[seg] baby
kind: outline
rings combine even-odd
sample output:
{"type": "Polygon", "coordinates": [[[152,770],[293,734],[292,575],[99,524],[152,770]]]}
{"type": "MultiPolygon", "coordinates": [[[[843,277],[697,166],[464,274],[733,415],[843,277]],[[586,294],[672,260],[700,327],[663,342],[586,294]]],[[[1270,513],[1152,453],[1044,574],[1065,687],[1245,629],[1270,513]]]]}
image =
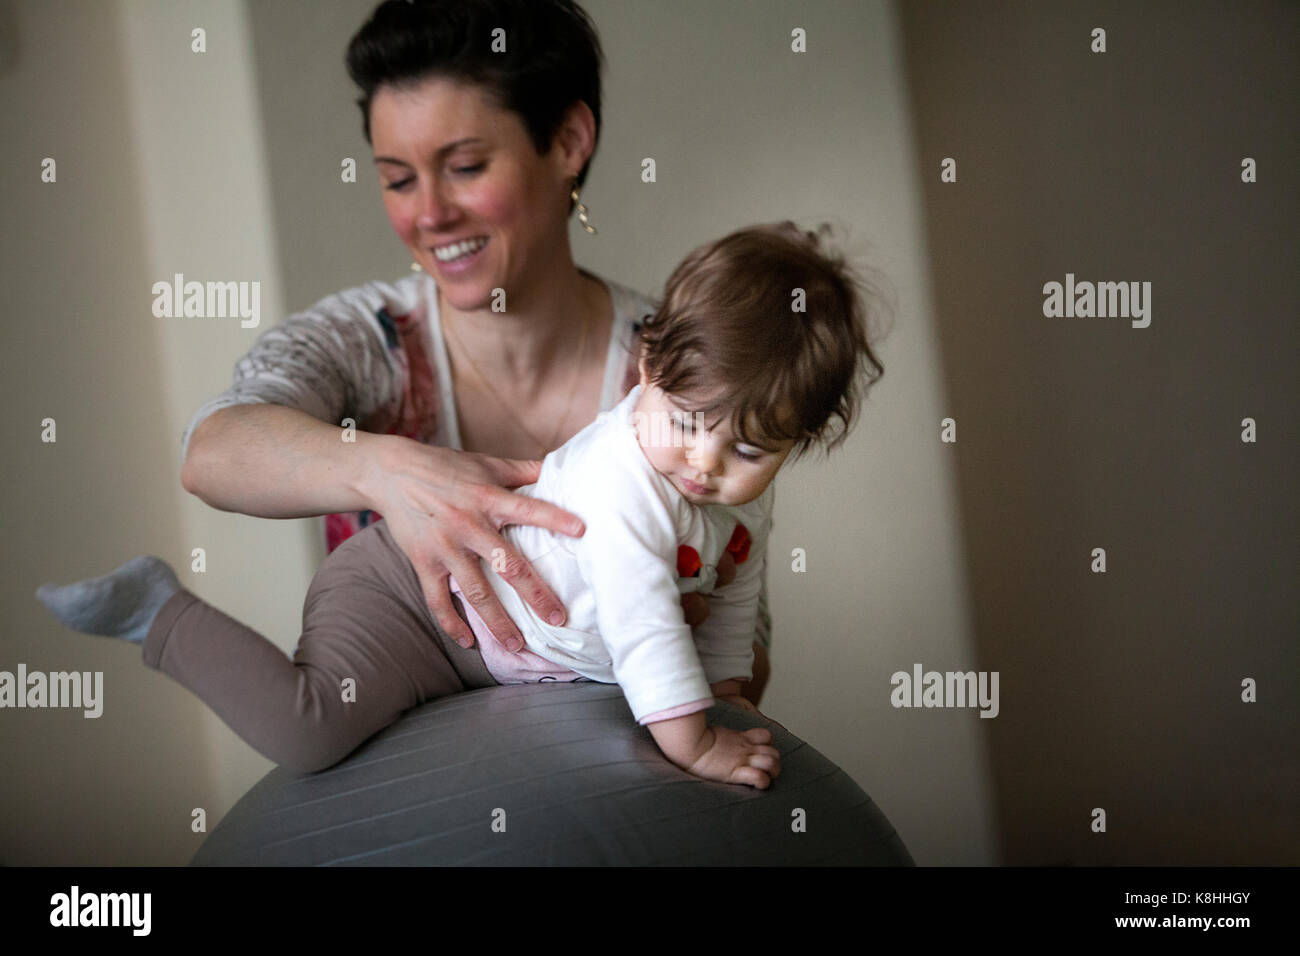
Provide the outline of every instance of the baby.
{"type": "MultiPolygon", "coordinates": [[[[822,250],[817,236],[786,223],[743,229],[693,251],[671,274],[660,309],[642,328],[639,382],[622,401],[545,458],[538,481],[517,491],[553,502],[583,518],[587,533],[574,539],[532,526],[510,526],[504,534],[548,583],[569,612],[562,627],[542,620],[486,561],[484,572],[527,644],[512,654],[495,639],[468,601],[461,604],[494,683],[585,679],[620,684],[632,711],[671,762],[701,778],[765,788],[780,771],[780,758],[765,728],[740,732],[707,724],[704,714],[718,696],[745,705],[740,685],[752,677],[752,651],[772,508],[772,480],[784,463],[818,444],[832,449],[846,437],[859,402],[858,375],[866,359],[873,379],[883,372],[868,344],[862,302],[850,270],[822,250]],[[706,594],[711,612],[694,630],[686,624],[679,596],[688,590],[706,594]],[[735,561],[735,580],[719,585],[718,567],[725,552],[735,561]]],[[[232,728],[271,759],[307,770],[328,766],[418,703],[464,688],[445,659],[429,655],[428,613],[408,561],[399,575],[380,573],[379,561],[360,562],[332,575],[368,547],[397,555],[382,520],[343,544],[321,568],[308,595],[303,636],[292,663],[269,642],[182,589],[168,565],[155,557],[138,558],[106,577],[37,593],[63,622],[77,629],[143,641],[145,663],[164,670],[203,698],[232,728]],[[366,690],[341,704],[339,686],[349,678],[366,690]]]]}
{"type": "Polygon", "coordinates": [[[804,453],[838,416],[846,430],[858,401],[854,381],[862,357],[870,357],[857,293],[843,267],[823,256],[816,238],[788,224],[744,229],[694,251],[670,276],[662,306],[642,330],[641,380],[621,402],[544,459],[538,482],[517,491],[553,502],[583,517],[587,532],[576,540],[533,526],[511,526],[505,534],[570,611],[564,627],[545,622],[490,566],[484,572],[528,645],[520,654],[506,652],[471,606],[464,606],[489,670],[499,683],[583,678],[619,684],[637,721],[648,726],[664,755],[698,777],[765,788],[779,771],[779,757],[766,730],[737,731],[707,725],[703,713],[720,696],[742,703],[740,683],[752,678],[752,650],[772,507],[773,479],[791,453],[804,453]],[[692,630],[684,621],[679,595],[688,590],[709,595],[710,616],[692,630]],[[736,578],[724,587],[716,587],[718,561],[729,550],[737,564],[736,578]]]}

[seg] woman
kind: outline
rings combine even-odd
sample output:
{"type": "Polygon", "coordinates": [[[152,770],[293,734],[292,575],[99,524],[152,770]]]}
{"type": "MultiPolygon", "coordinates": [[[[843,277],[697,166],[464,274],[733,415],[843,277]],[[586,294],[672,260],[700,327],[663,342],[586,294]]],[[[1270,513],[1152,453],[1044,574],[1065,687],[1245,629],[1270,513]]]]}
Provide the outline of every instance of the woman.
{"type": "MultiPolygon", "coordinates": [[[[566,224],[575,207],[589,232],[595,232],[578,197],[599,138],[601,49],[594,27],[582,9],[568,0],[436,0],[426,3],[387,0],[352,39],[347,55],[390,222],[422,271],[389,284],[377,282],[330,297],[265,333],[237,366],[235,386],[197,411],[186,432],[182,483],[213,507],[265,517],[325,515],[329,551],[380,516],[411,567],[439,629],[465,649],[474,638],[447,585],[453,575],[467,600],[511,651],[523,640],[482,575],[478,559],[490,560],[538,613],[562,623],[565,608],[498,532],[505,524],[530,524],[573,535],[583,532],[577,515],[505,490],[537,480],[541,458],[620,400],[638,379],[631,347],[634,323],[655,308],[646,298],[576,267],[566,224]]],[[[767,680],[768,619],[764,597],[748,699],[757,704],[767,680]]],[[[689,623],[698,623],[708,608],[697,594],[682,599],[689,623]]]]}

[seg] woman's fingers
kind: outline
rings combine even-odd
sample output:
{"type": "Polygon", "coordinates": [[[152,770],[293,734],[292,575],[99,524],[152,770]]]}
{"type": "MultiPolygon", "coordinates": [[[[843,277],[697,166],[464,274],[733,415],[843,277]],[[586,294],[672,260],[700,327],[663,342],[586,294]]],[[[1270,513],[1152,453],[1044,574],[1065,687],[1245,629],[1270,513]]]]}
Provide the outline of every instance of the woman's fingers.
{"type": "MultiPolygon", "coordinates": [[[[556,626],[562,625],[568,619],[566,610],[549,586],[525,559],[498,534],[489,544],[487,557],[494,571],[502,577],[541,618],[556,626]]],[[[550,502],[496,489],[487,489],[490,494],[490,511],[497,530],[509,525],[523,525],[547,528],[551,531],[577,537],[586,531],[581,519],[550,502]]]]}
{"type": "Polygon", "coordinates": [[[420,446],[414,463],[393,469],[396,478],[406,478],[408,483],[388,482],[388,493],[394,499],[382,510],[394,531],[394,538],[416,567],[427,602],[441,626],[451,636],[473,640],[452,604],[445,574],[451,573],[459,587],[463,604],[473,607],[503,646],[516,651],[524,646],[522,635],[501,604],[485,574],[482,561],[500,575],[541,618],[559,626],[567,619],[566,610],[545,581],[499,532],[507,525],[532,525],[577,538],[586,531],[581,519],[551,503],[505,489],[536,482],[542,463],[420,446]],[[415,553],[422,552],[424,568],[415,553]]]}
{"type": "Polygon", "coordinates": [[[502,490],[489,488],[492,493],[490,508],[498,528],[508,525],[525,525],[545,528],[553,532],[580,538],[585,531],[585,526],[578,516],[544,500],[502,490]]]}
{"type": "Polygon", "coordinates": [[[489,562],[494,572],[501,576],[541,618],[556,626],[563,625],[567,616],[563,605],[545,581],[523,557],[503,539],[498,537],[491,548],[489,562]]]}
{"type": "Polygon", "coordinates": [[[499,601],[482,571],[478,561],[471,561],[462,564],[452,571],[464,602],[474,608],[501,645],[511,652],[518,652],[524,645],[522,635],[499,601]]]}
{"type": "Polygon", "coordinates": [[[450,593],[448,577],[445,571],[440,575],[432,569],[423,569],[417,566],[416,571],[428,606],[440,629],[465,649],[474,646],[474,639],[472,631],[456,610],[450,593]]]}
{"type": "Polygon", "coordinates": [[[447,569],[439,560],[419,548],[403,548],[403,537],[398,526],[392,525],[393,539],[403,551],[415,572],[427,606],[441,630],[463,647],[472,647],[475,642],[472,631],[456,610],[451,597],[447,569]]]}

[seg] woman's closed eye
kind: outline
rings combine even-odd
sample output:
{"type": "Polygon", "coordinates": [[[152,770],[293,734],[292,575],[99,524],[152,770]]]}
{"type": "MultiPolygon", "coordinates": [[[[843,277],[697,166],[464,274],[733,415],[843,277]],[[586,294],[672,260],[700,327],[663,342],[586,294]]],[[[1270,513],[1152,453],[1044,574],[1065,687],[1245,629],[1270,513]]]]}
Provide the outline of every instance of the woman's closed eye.
{"type": "MultiPolygon", "coordinates": [[[[454,167],[451,171],[457,175],[472,176],[477,174],[485,169],[486,163],[481,162],[470,166],[454,167]]],[[[395,191],[400,191],[404,189],[415,181],[415,177],[408,177],[401,180],[389,184],[384,188],[395,191]]]]}

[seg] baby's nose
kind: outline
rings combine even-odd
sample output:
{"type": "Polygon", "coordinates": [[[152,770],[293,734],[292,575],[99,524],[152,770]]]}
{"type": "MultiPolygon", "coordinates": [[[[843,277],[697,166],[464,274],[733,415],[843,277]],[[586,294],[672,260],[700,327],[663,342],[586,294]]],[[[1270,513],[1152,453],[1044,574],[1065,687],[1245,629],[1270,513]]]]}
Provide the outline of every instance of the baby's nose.
{"type": "Polygon", "coordinates": [[[703,475],[713,474],[718,467],[719,457],[711,442],[697,440],[692,447],[687,450],[687,459],[690,464],[703,475]]]}

